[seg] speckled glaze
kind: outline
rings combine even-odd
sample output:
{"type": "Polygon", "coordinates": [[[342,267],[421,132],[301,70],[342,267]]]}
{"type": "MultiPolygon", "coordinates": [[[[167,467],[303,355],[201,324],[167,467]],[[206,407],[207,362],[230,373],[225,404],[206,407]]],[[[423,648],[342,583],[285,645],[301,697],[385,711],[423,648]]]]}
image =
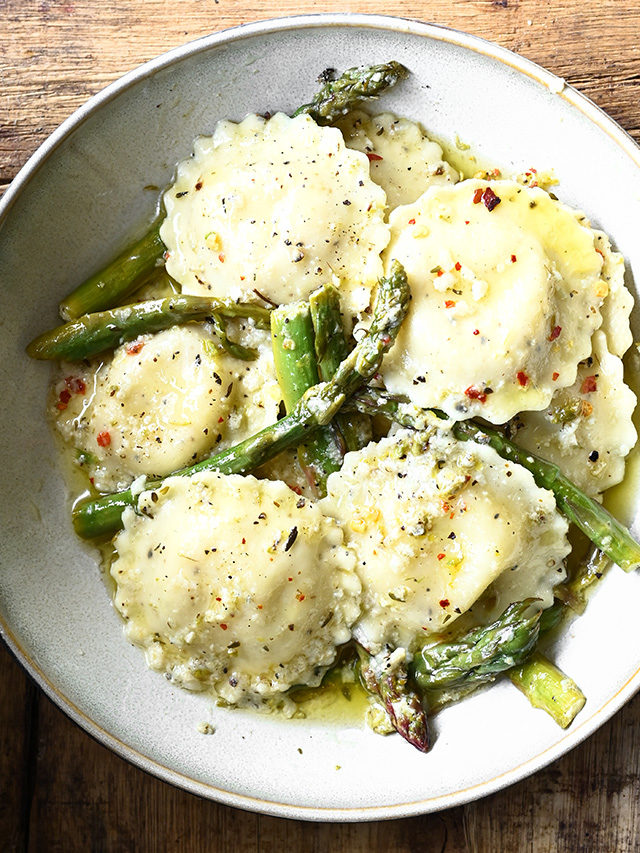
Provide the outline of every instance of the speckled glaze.
{"type": "MultiPolygon", "coordinates": [[[[361,724],[282,719],[214,708],[209,698],[182,692],[145,667],[143,655],[127,644],[92,551],[74,538],[69,519],[69,504],[44,410],[49,370],[24,356],[26,342],[56,321],[56,305],[63,295],[139,233],[151,219],[159,192],[144,188],[168,184],[176,162],[190,154],[195,135],[209,133],[218,119],[277,109],[288,111],[309,98],[320,70],[397,59],[409,66],[413,76],[380,102],[380,107],[420,119],[439,139],[471,141],[478,157],[509,170],[554,168],[560,199],[583,209],[627,257],[630,287],[640,279],[640,151],[627,135],[588,100],[539,67],[485,41],[460,33],[407,20],[357,15],[317,15],[252,24],[208,37],[173,51],[132,72],[96,96],[59,128],[24,167],[0,205],[1,354],[3,471],[1,501],[0,631],[19,659],[50,697],[98,740],[147,771],[197,794],[247,809],[312,820],[365,820],[413,815],[463,803],[521,779],[566,752],[612,715],[640,687],[640,657],[636,634],[640,579],[613,569],[592,598],[586,614],[569,626],[554,652],[555,659],[583,688],[589,700],[573,727],[565,733],[507,683],[501,683],[440,714],[433,723],[436,744],[428,755],[419,754],[396,737],[376,737],[361,724]],[[215,734],[204,736],[195,728],[203,720],[215,725],[215,734]]],[[[631,487],[627,521],[637,520],[637,496],[631,487]]]]}

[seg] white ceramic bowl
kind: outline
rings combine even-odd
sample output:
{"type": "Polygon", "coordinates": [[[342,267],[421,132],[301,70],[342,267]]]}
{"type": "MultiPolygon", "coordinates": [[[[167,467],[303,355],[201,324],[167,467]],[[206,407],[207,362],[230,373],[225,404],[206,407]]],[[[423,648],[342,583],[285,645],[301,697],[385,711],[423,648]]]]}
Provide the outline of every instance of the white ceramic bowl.
{"type": "MultiPolygon", "coordinates": [[[[72,534],[68,500],[43,410],[49,370],[25,358],[24,347],[33,336],[56,322],[56,306],[62,296],[145,228],[158,196],[143,187],[169,183],[175,163],[190,153],[195,135],[210,132],[218,119],[277,109],[291,110],[316,90],[315,76],[327,66],[342,68],[395,58],[410,67],[412,77],[379,102],[381,107],[418,119],[439,138],[472,140],[475,153],[508,170],[553,168],[560,181],[557,193],[562,200],[584,209],[594,223],[608,232],[628,262],[630,287],[640,276],[640,151],[630,138],[586,98],[543,69],[485,41],[435,26],[378,16],[321,15],[262,22],[211,36],[173,51],[125,76],[88,102],[49,138],[18,176],[0,206],[1,353],[3,470],[0,511],[3,535],[0,580],[0,631],[10,647],[47,694],[89,733],[137,765],[192,792],[236,806],[279,815],[320,820],[364,820],[411,815],[463,803],[514,782],[558,757],[606,721],[640,686],[636,625],[640,598],[640,578],[613,569],[594,596],[585,615],[573,624],[555,649],[556,660],[583,688],[589,700],[574,725],[565,733],[507,683],[501,683],[440,714],[433,723],[437,739],[430,754],[420,755],[397,737],[381,738],[354,722],[293,721],[213,708],[210,699],[182,692],[146,668],[142,653],[128,645],[91,551],[72,534]],[[201,719],[214,722],[216,734],[205,737],[195,729],[201,719]]],[[[635,514],[635,497],[627,521],[635,514]]]]}

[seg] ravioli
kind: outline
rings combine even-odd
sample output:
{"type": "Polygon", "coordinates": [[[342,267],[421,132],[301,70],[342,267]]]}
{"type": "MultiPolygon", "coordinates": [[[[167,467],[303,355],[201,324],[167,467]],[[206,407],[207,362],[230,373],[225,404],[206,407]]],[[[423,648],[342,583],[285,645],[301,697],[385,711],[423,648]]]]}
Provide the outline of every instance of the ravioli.
{"type": "Polygon", "coordinates": [[[318,127],[308,115],[291,118],[278,113],[268,120],[252,114],[238,124],[227,121],[219,122],[213,136],[196,139],[193,157],[178,166],[176,182],[164,196],[167,215],[160,232],[168,250],[166,269],[181,284],[184,293],[256,300],[256,290],[277,304],[304,298],[325,282],[338,286],[347,308],[357,313],[369,305],[371,289],[383,271],[379,255],[389,240],[388,226],[384,222],[385,193],[369,177],[369,162],[363,154],[346,148],[341,134],[336,128],[318,127]]]}
{"type": "Polygon", "coordinates": [[[350,626],[359,614],[360,583],[354,571],[355,557],[344,545],[340,527],[322,514],[317,506],[293,493],[285,484],[241,476],[203,472],[192,477],[169,477],[157,491],[145,491],[139,498],[138,515],[130,507],[124,515],[124,529],[115,540],[118,556],[110,571],[118,587],[114,602],[126,621],[126,637],[145,649],[149,667],[165,672],[178,685],[192,689],[210,688],[224,700],[235,704],[258,703],[297,684],[316,685],[336,655],[336,647],[350,638],[350,626]]]}
{"type": "MultiPolygon", "coordinates": [[[[138,475],[164,476],[195,462],[216,448],[221,449],[250,435],[277,419],[280,397],[267,333],[247,327],[244,339],[259,345],[259,358],[253,362],[240,361],[219,350],[215,341],[202,326],[186,326],[144,336],[117,349],[112,359],[98,362],[94,368],[82,371],[74,370],[72,381],[81,380],[86,393],[73,396],[65,409],[56,411],[56,426],[65,439],[78,449],[80,461],[93,478],[95,487],[101,491],[115,491],[127,487],[138,475]]],[[[68,376],[59,385],[69,384],[68,376]]]]}
{"type": "Polygon", "coordinates": [[[570,548],[566,538],[567,522],[557,513],[553,494],[537,487],[530,472],[501,458],[491,447],[456,440],[444,429],[416,433],[403,430],[362,450],[347,454],[342,470],[329,476],[327,497],[320,502],[323,511],[341,522],[348,543],[357,554],[357,570],[363,585],[363,612],[354,629],[355,637],[374,653],[384,646],[412,648],[423,639],[450,627],[493,583],[490,615],[500,613],[511,601],[531,596],[540,598],[546,607],[553,602],[552,588],[566,577],[563,561],[570,548]],[[495,584],[504,575],[509,575],[509,584],[495,584]]]}
{"type": "Polygon", "coordinates": [[[600,329],[593,335],[593,354],[579,365],[577,380],[572,386],[556,393],[547,409],[541,412],[526,412],[517,417],[514,422],[515,440],[518,444],[554,463],[581,489],[591,496],[597,496],[623,479],[626,457],[636,441],[637,434],[631,418],[636,404],[636,396],[624,382],[622,360],[607,349],[607,335],[600,329]]]}
{"type": "Polygon", "coordinates": [[[624,260],[621,254],[613,251],[609,238],[604,232],[594,230],[596,251],[603,255],[603,267],[602,276],[608,286],[608,294],[601,307],[601,311],[603,320],[602,329],[606,336],[609,352],[621,358],[632,344],[632,335],[629,322],[629,318],[633,305],[633,297],[625,285],[624,280],[625,269],[624,260]]]}
{"type": "Polygon", "coordinates": [[[405,394],[422,407],[438,407],[457,420],[479,415],[494,423],[503,423],[520,411],[545,409],[557,389],[574,383],[579,362],[590,355],[592,332],[602,324],[600,307],[609,287],[603,277],[603,255],[597,251],[594,234],[583,215],[554,200],[544,190],[523,187],[514,182],[468,180],[455,185],[431,188],[414,204],[397,208],[390,216],[392,236],[385,254],[387,265],[397,258],[407,271],[413,298],[410,314],[380,372],[390,392],[405,394]]]}
{"type": "Polygon", "coordinates": [[[343,134],[347,147],[363,152],[369,157],[371,178],[385,190],[389,211],[400,205],[412,203],[430,186],[454,183],[459,180],[459,173],[443,159],[443,151],[439,144],[429,139],[422,127],[416,122],[387,113],[371,116],[361,111],[353,111],[338,122],[337,126],[343,134]]]}

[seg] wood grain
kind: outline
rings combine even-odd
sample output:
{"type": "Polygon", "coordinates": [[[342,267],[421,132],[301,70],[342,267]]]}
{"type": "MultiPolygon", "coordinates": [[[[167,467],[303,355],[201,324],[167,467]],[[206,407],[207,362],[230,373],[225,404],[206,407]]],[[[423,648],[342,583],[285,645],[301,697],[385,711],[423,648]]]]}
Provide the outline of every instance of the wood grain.
{"type": "MultiPolygon", "coordinates": [[[[87,736],[36,690],[0,643],[0,849],[39,851],[229,851],[247,853],[344,851],[348,853],[493,852],[505,853],[631,851],[640,850],[640,750],[636,745],[640,722],[640,696],[630,703],[583,745],[535,776],[476,803],[437,814],[405,820],[359,824],[311,824],[256,815],[205,801],[165,784],[132,767],[87,736]]],[[[249,0],[242,6],[230,0],[114,0],[110,4],[89,0],[0,0],[0,192],[52,130],[87,98],[138,64],[188,40],[237,24],[282,15],[323,11],[387,13],[445,24],[492,40],[547,67],[583,91],[640,141],[640,0],[461,0],[336,2],[249,0]]]]}

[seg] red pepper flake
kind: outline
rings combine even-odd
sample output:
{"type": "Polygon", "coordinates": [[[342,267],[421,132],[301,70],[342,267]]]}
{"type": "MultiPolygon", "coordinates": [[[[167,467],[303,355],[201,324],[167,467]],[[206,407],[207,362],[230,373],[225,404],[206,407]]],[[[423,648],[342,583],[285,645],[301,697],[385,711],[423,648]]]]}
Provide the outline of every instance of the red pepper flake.
{"type": "Polygon", "coordinates": [[[225,631],[229,628],[228,627],[226,623],[220,623],[220,628],[225,631]]]}
{"type": "Polygon", "coordinates": [[[163,255],[163,257],[165,260],[169,260],[170,256],[170,255],[169,251],[165,251],[163,255]]]}
{"type": "Polygon", "coordinates": [[[218,422],[219,423],[223,423],[224,421],[224,417],[220,416],[222,417],[219,417],[218,422]]]}
{"type": "Polygon", "coordinates": [[[441,269],[438,269],[436,272],[437,277],[441,277],[444,273],[445,272],[441,269]]]}
{"type": "Polygon", "coordinates": [[[445,558],[445,553],[439,553],[437,556],[437,558],[439,561],[445,558]]]}
{"type": "Polygon", "coordinates": [[[442,608],[446,608],[450,606],[450,601],[447,599],[443,599],[439,601],[439,603],[442,608]]]}
{"type": "Polygon", "coordinates": [[[242,539],[242,543],[243,545],[246,544],[246,538],[243,537],[242,539]]]}
{"type": "Polygon", "coordinates": [[[474,193],[473,198],[473,203],[475,204],[479,204],[482,200],[483,193],[483,189],[481,188],[477,188],[474,193]]]}
{"type": "Polygon", "coordinates": [[[218,254],[218,258],[221,263],[224,263],[225,261],[225,254],[221,252],[221,253],[218,254]]]}
{"type": "Polygon", "coordinates": [[[597,389],[596,375],[592,375],[585,378],[582,383],[581,388],[581,393],[585,394],[588,393],[595,392],[597,389]]]}
{"type": "Polygon", "coordinates": [[[531,166],[529,171],[534,174],[537,174],[537,169],[531,166]]]}
{"type": "Polygon", "coordinates": [[[300,602],[301,602],[305,599],[305,595],[303,593],[299,592],[298,592],[296,596],[296,599],[300,602]]]}
{"type": "Polygon", "coordinates": [[[144,345],[144,341],[137,340],[137,341],[126,344],[125,348],[127,355],[135,355],[139,353],[144,345]]]}
{"type": "Polygon", "coordinates": [[[417,224],[415,218],[413,218],[408,221],[408,224],[413,225],[417,224]]]}
{"type": "Polygon", "coordinates": [[[257,609],[261,609],[259,610],[263,609],[263,605],[257,605],[257,609]]]}
{"type": "Polygon", "coordinates": [[[557,339],[561,332],[562,328],[561,326],[555,326],[551,331],[551,332],[548,338],[549,342],[557,339]]]}
{"type": "Polygon", "coordinates": [[[94,485],[94,477],[90,477],[89,480],[92,485],[94,485]]]}
{"type": "Polygon", "coordinates": [[[487,187],[482,194],[482,201],[489,212],[493,211],[496,206],[500,204],[501,200],[494,192],[490,187],[487,187]]]}
{"type": "Polygon", "coordinates": [[[455,267],[454,267],[456,271],[460,271],[461,270],[461,266],[460,262],[456,262],[455,267]]]}
{"type": "Polygon", "coordinates": [[[445,300],[445,308],[449,309],[455,307],[456,303],[455,301],[451,300],[445,300]]]}
{"type": "Polygon", "coordinates": [[[469,220],[465,220],[465,225],[469,225],[470,223],[470,221],[469,220]]]}
{"type": "Polygon", "coordinates": [[[105,448],[111,445],[111,437],[109,431],[102,431],[97,436],[97,444],[101,447],[105,448]]]}
{"type": "Polygon", "coordinates": [[[367,151],[366,154],[370,162],[371,161],[380,161],[384,160],[382,156],[376,153],[367,151]]]}
{"type": "Polygon", "coordinates": [[[599,254],[600,254],[603,259],[605,258],[604,254],[600,249],[596,248],[595,251],[599,254]]]}
{"type": "Polygon", "coordinates": [[[442,510],[445,512],[449,512],[451,508],[448,502],[444,501],[442,501],[442,510]]]}
{"type": "Polygon", "coordinates": [[[242,281],[246,280],[245,279],[245,276],[242,276],[241,274],[240,279],[242,281]]]}
{"type": "Polygon", "coordinates": [[[473,386],[469,386],[464,392],[466,396],[473,400],[477,400],[482,403],[486,403],[487,395],[483,391],[478,389],[473,386]]]}
{"type": "Polygon", "coordinates": [[[557,372],[553,372],[552,377],[553,381],[556,381],[559,377],[560,374],[557,372]]]}
{"type": "Polygon", "coordinates": [[[85,383],[81,378],[69,376],[65,378],[65,383],[67,387],[72,393],[84,395],[86,391],[86,387],[85,383]]]}
{"type": "Polygon", "coordinates": [[[222,601],[221,597],[216,597],[216,601],[220,602],[222,601]]]}
{"type": "Polygon", "coordinates": [[[288,577],[287,581],[288,580],[290,582],[294,581],[293,580],[293,578],[292,577],[288,577]]]}
{"type": "Polygon", "coordinates": [[[385,333],[381,337],[381,341],[384,346],[388,346],[391,342],[391,338],[390,335],[385,333]]]}
{"type": "Polygon", "coordinates": [[[519,371],[517,374],[517,379],[521,387],[525,387],[528,383],[529,379],[528,375],[523,371],[519,371]]]}
{"type": "Polygon", "coordinates": [[[472,334],[476,336],[480,334],[479,329],[474,329],[472,334]]]}
{"type": "Polygon", "coordinates": [[[57,409],[61,411],[66,410],[69,400],[71,399],[71,395],[70,391],[66,388],[61,390],[59,395],[59,399],[56,405],[57,409]]]}
{"type": "Polygon", "coordinates": [[[511,262],[514,263],[517,261],[517,258],[515,254],[512,254],[511,257],[511,262]]]}

